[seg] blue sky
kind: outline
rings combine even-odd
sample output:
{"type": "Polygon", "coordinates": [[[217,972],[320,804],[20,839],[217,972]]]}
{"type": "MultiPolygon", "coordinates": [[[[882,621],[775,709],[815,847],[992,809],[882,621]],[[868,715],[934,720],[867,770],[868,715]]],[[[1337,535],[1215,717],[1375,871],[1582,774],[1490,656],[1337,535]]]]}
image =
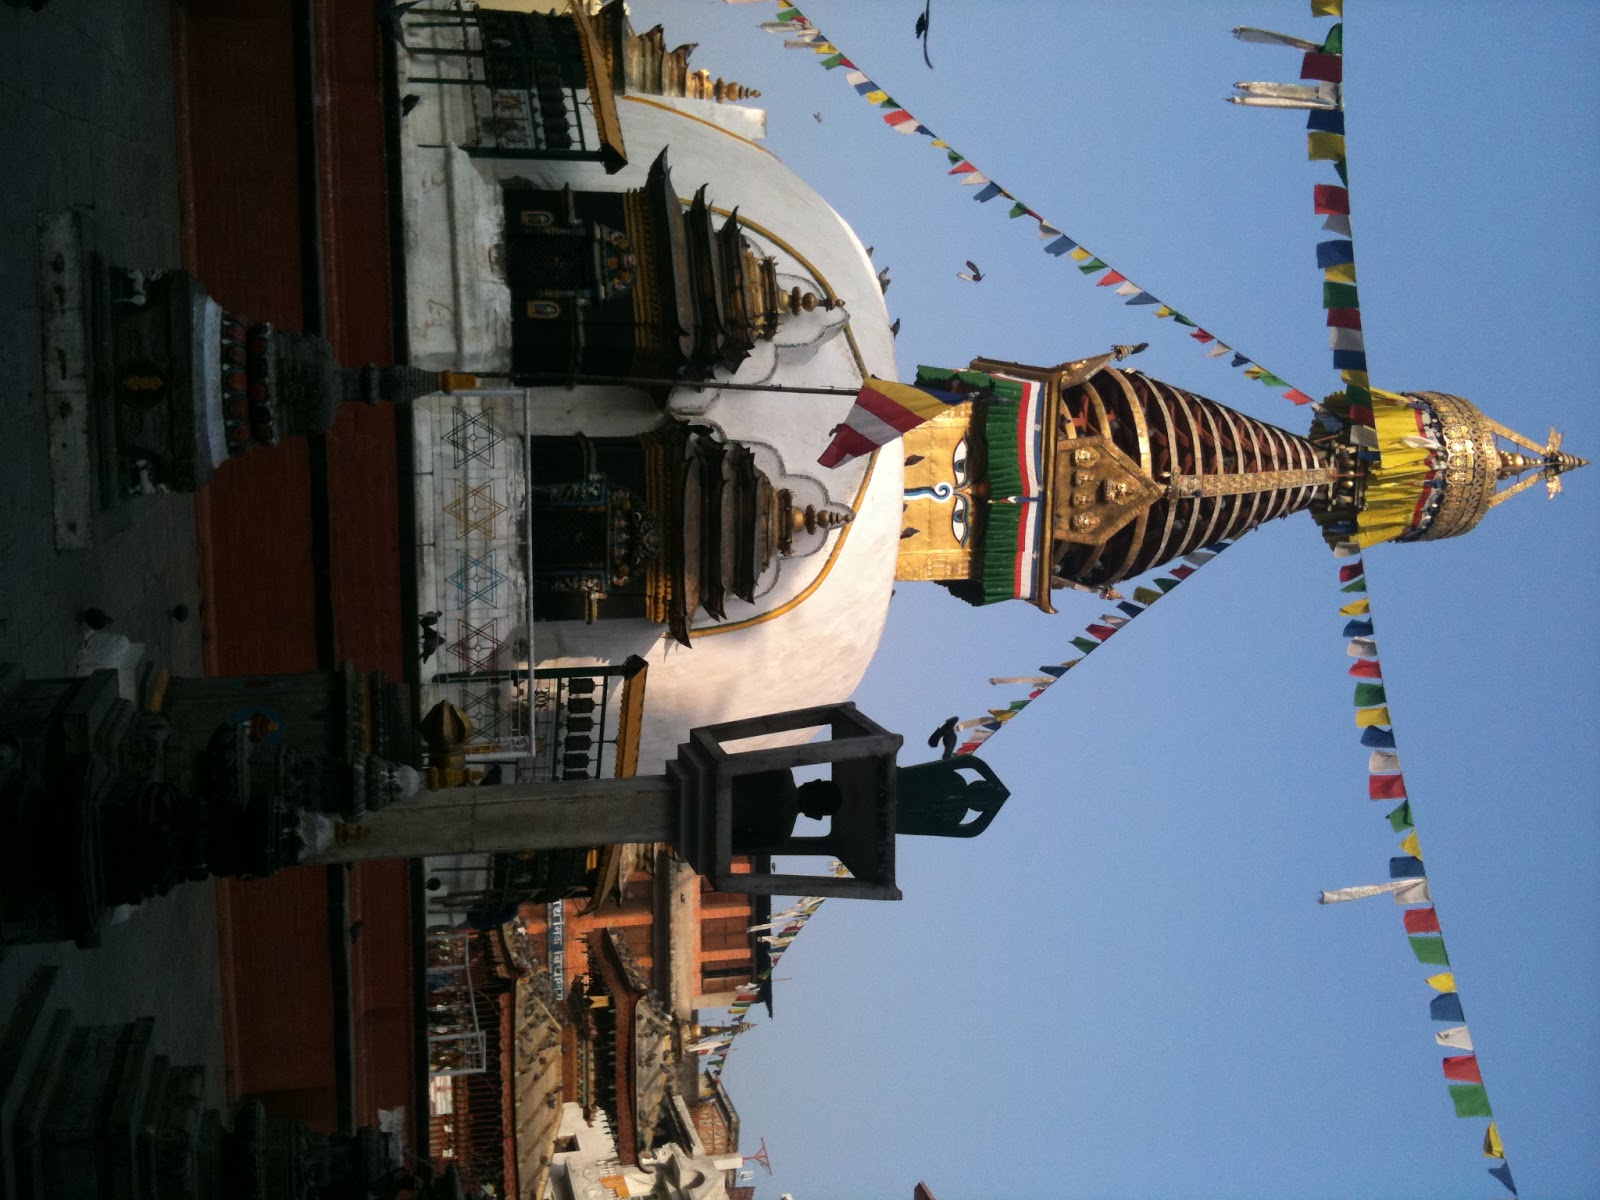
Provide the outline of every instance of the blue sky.
{"type": "MultiPolygon", "coordinates": [[[[765,1137],[777,1172],[760,1194],[808,1200],[905,1196],[920,1178],[943,1200],[1034,1194],[1073,1197],[1448,1197],[1504,1195],[1479,1152],[1483,1121],[1454,1119],[1426,1006],[1432,994],[1386,898],[1319,908],[1318,889],[1382,881],[1398,838],[1365,793],[1335,570],[1304,515],[1250,534],[1072,673],[984,748],[1014,796],[977,841],[901,840],[901,904],[828,903],[781,962],[776,1019],[740,1039],[725,1073],[750,1147],[765,1137]]],[[[1375,550],[1366,559],[1384,673],[1424,857],[1488,1092],[1523,1196],[1593,1196],[1600,1181],[1600,929],[1595,606],[1600,472],[1589,470],[1549,504],[1539,490],[1498,509],[1468,538],[1375,550]]],[[[930,72],[910,31],[919,2],[816,0],[803,8],[869,75],[988,174],[1079,242],[1290,382],[1317,397],[1336,387],[1323,326],[1310,189],[1332,172],[1305,160],[1303,115],[1222,104],[1234,79],[1293,80],[1296,52],[1235,42],[1235,24],[1321,37],[1306,3],[1062,3],[935,0],[930,72]]],[[[1572,452],[1598,458],[1596,301],[1600,9],[1582,4],[1350,3],[1345,37],[1351,200],[1368,355],[1375,386],[1458,392],[1535,440],[1554,422],[1572,452]]],[[[762,89],[771,148],[823,193],[891,269],[901,371],[985,355],[1044,363],[1149,339],[1141,370],[1299,431],[1305,415],[1049,256],[1029,228],[945,179],[943,157],[920,137],[896,138],[836,73],[756,28],[770,6],[635,0],[635,26],[665,21],[669,43],[699,41],[694,64],[762,89]],[[954,277],[969,257],[989,275],[976,287],[954,277]]],[[[1068,595],[1051,618],[1018,603],[974,611],[929,585],[901,585],[859,705],[922,757],[921,738],[949,714],[973,715],[1018,693],[985,682],[1073,656],[1069,641],[1106,606],[1068,595]]]]}

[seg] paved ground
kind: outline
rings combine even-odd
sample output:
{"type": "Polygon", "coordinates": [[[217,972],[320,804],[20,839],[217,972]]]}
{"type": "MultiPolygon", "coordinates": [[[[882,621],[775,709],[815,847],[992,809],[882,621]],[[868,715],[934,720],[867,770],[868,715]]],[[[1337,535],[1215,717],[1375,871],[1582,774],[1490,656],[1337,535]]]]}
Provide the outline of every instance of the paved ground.
{"type": "MultiPolygon", "coordinates": [[[[193,501],[180,495],[127,500],[96,517],[91,550],[63,552],[55,550],[40,372],[40,327],[34,230],[37,213],[69,206],[81,211],[87,245],[122,266],[155,267],[181,264],[170,0],[58,0],[36,13],[0,4],[0,162],[7,164],[0,201],[0,382],[0,660],[17,662],[35,678],[70,674],[81,633],[74,614],[87,605],[111,612],[114,630],[146,645],[151,656],[177,674],[201,674],[200,621],[175,622],[166,614],[180,602],[196,613],[199,605],[193,501]]],[[[156,1048],[182,1061],[206,1063],[211,1103],[221,1103],[223,1052],[212,888],[189,884],[108,930],[102,949],[81,953],[68,943],[13,951],[0,958],[0,1012],[6,1012],[34,963],[61,964],[54,1002],[70,1004],[83,1022],[157,1016],[156,1048]]]]}

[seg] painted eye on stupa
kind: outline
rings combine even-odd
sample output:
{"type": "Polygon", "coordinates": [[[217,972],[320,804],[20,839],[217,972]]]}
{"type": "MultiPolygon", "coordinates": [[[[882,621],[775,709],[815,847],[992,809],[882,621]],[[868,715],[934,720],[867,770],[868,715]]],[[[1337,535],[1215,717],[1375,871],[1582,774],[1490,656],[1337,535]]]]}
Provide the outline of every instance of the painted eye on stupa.
{"type": "Polygon", "coordinates": [[[968,481],[968,448],[967,441],[964,436],[956,445],[952,452],[952,468],[954,475],[954,480],[957,485],[965,485],[968,481]]]}
{"type": "Polygon", "coordinates": [[[953,502],[950,521],[952,533],[957,543],[963,547],[966,543],[970,532],[969,519],[969,500],[963,496],[957,496],[953,502]]]}

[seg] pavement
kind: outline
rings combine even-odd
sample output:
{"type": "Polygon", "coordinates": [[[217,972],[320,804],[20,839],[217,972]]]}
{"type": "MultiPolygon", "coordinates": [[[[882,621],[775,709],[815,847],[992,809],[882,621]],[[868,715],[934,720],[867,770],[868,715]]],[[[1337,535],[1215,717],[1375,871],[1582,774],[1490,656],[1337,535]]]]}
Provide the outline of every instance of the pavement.
{"type": "MultiPolygon", "coordinates": [[[[57,551],[44,411],[35,230],[38,213],[68,208],[79,211],[87,250],[119,265],[142,269],[183,264],[173,73],[173,7],[170,0],[57,0],[36,12],[0,4],[0,161],[7,165],[0,206],[0,364],[0,526],[0,661],[16,662],[35,679],[70,675],[83,633],[76,613],[92,605],[112,614],[111,630],[146,645],[148,656],[177,676],[203,674],[194,500],[184,495],[129,497],[96,509],[89,549],[57,551]],[[181,623],[168,614],[182,603],[191,615],[181,623]]],[[[207,1103],[223,1104],[224,1056],[213,885],[187,884],[106,930],[101,948],[84,952],[67,943],[13,949],[0,956],[0,1014],[9,1011],[34,966],[51,962],[61,967],[51,1003],[69,1005],[82,1023],[157,1017],[153,1048],[179,1061],[207,1066],[207,1103]]]]}

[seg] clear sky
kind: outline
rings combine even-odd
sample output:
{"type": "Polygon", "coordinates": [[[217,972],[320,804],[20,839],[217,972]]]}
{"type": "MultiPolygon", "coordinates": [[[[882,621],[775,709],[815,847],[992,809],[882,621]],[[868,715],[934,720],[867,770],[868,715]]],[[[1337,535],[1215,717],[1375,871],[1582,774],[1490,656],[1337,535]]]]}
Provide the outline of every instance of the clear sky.
{"type": "MultiPolygon", "coordinates": [[[[760,1194],[808,1200],[905,1196],[919,1177],[943,1200],[997,1197],[1459,1197],[1504,1195],[1478,1151],[1484,1121],[1454,1118],[1428,1013],[1429,989],[1387,898],[1320,908],[1318,889],[1384,881],[1398,838],[1365,793],[1366,753],[1356,742],[1336,569],[1308,518],[1300,515],[1252,534],[1116,638],[995,737],[982,752],[1014,792],[995,825],[976,842],[901,839],[899,903],[829,902],[781,962],[775,1019],[739,1039],[725,1074],[750,1149],[765,1137],[777,1172],[760,1194]]],[[[1596,585],[1600,468],[1590,468],[1550,504],[1536,488],[1457,541],[1376,549],[1367,558],[1376,633],[1424,858],[1490,1098],[1522,1196],[1600,1195],[1600,1084],[1596,585]]],[[[1235,42],[1229,28],[1249,24],[1319,39],[1329,26],[1297,2],[1148,3],[934,0],[930,72],[911,31],[922,0],[815,0],[802,6],[860,67],[995,180],[1111,264],[1292,383],[1318,397],[1335,387],[1321,309],[1310,189],[1332,172],[1305,159],[1304,115],[1224,105],[1234,79],[1294,80],[1296,52],[1235,42]]],[[[1600,459],[1595,390],[1600,9],[1591,4],[1347,2],[1345,71],[1353,220],[1368,355],[1375,386],[1458,392],[1533,439],[1557,424],[1571,452],[1600,459]]],[[[978,353],[1045,364],[1149,339],[1141,370],[1299,431],[1306,415],[1042,251],[1032,228],[952,183],[924,137],[896,137],[842,79],[757,28],[772,6],[634,0],[636,26],[665,21],[669,43],[700,42],[693,64],[762,89],[771,147],[834,204],[890,269],[902,377],[919,362],[959,366],[978,353]],[[969,257],[989,275],[977,286],[955,278],[969,257]]],[[[1021,693],[985,682],[1073,656],[1069,643],[1106,605],[1064,593],[1053,618],[1018,603],[974,611],[929,584],[900,586],[879,655],[855,698],[867,714],[907,736],[906,762],[946,715],[974,716],[1021,693]]]]}

